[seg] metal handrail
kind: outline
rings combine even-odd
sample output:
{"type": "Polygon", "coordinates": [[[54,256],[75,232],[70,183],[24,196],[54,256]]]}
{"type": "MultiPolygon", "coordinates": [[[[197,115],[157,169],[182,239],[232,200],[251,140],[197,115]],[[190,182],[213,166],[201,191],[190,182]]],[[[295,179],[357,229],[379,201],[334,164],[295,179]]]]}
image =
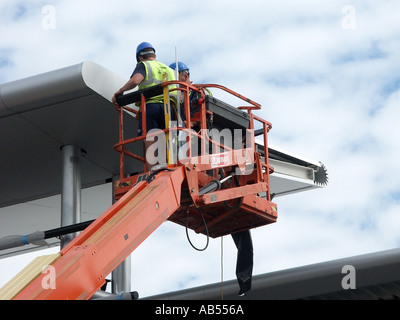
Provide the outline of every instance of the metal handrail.
{"type": "MultiPolygon", "coordinates": [[[[251,111],[261,109],[261,105],[254,101],[226,87],[216,84],[189,84],[178,81],[166,81],[161,84],[163,87],[173,85],[178,85],[168,91],[178,91],[178,108],[182,97],[183,98],[185,117],[186,121],[184,126],[162,129],[165,134],[171,131],[185,131],[194,134],[191,130],[190,107],[190,92],[195,90],[200,96],[199,102],[200,110],[200,129],[207,129],[206,120],[206,114],[211,112],[205,108],[205,90],[209,88],[216,88],[224,91],[250,104],[249,106],[239,106],[238,109],[247,111],[250,117],[249,128],[251,131],[253,148],[255,147],[254,142],[254,120],[258,121],[262,123],[264,140],[264,151],[265,157],[262,166],[268,170],[268,173],[273,173],[273,168],[269,165],[268,156],[268,146],[267,135],[272,126],[268,121],[254,115],[251,111]]],[[[114,149],[120,153],[120,177],[124,178],[124,155],[128,156],[145,163],[145,158],[135,154],[126,149],[126,145],[142,140],[160,133],[147,133],[146,122],[146,99],[142,94],[139,112],[129,106],[117,107],[119,114],[119,142],[114,145],[114,149]],[[123,126],[123,111],[127,111],[135,113],[142,112],[142,135],[125,140],[123,126]]],[[[207,134],[207,130],[202,130],[201,134],[195,133],[202,143],[206,144],[206,140],[217,146],[229,151],[231,148],[211,139],[207,134]]],[[[263,179],[269,184],[269,174],[266,174],[263,179]]],[[[192,139],[189,134],[187,139],[192,139]]]]}

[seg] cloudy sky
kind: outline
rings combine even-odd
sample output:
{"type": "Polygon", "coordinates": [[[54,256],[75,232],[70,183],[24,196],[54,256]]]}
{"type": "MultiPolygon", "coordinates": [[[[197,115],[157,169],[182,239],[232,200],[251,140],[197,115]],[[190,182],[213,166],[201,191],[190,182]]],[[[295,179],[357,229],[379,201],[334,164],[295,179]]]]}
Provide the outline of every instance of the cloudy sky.
{"type": "MultiPolygon", "coordinates": [[[[174,61],[176,47],[180,59],[190,66],[193,81],[197,83],[220,83],[260,103],[264,108],[257,114],[272,123],[271,144],[305,157],[324,163],[329,173],[329,184],[325,188],[277,198],[279,219],[276,224],[252,230],[255,255],[254,275],[313,263],[394,248],[400,246],[400,164],[399,128],[400,112],[400,4],[399,0],[328,1],[306,0],[189,1],[83,0],[54,0],[42,1],[1,0],[0,5],[0,84],[91,60],[126,78],[130,76],[135,64],[135,48],[141,41],[148,41],[156,47],[157,59],[168,64],[174,61]]],[[[221,275],[226,280],[235,279],[236,249],[231,238],[213,239],[205,252],[197,252],[187,243],[184,228],[166,222],[132,254],[132,289],[145,296],[221,281],[221,275]]],[[[0,286],[11,278],[16,269],[20,269],[31,256],[0,260],[0,286]]],[[[193,235],[193,240],[200,248],[205,242],[205,237],[193,235]]],[[[107,208],[99,208],[98,215],[107,208]]]]}

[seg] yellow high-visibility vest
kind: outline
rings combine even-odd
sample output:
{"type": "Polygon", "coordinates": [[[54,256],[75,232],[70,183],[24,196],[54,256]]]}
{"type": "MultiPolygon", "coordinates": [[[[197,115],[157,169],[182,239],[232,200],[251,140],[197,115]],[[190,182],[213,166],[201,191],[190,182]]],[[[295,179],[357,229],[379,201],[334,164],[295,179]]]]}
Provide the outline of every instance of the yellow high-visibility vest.
{"type": "MultiPolygon", "coordinates": [[[[139,84],[138,89],[140,90],[159,84],[163,83],[163,75],[166,74],[167,76],[167,81],[172,81],[176,80],[174,71],[166,65],[158,61],[154,60],[150,60],[146,61],[139,62],[144,64],[146,72],[146,75],[143,81],[139,84]]],[[[150,98],[146,100],[146,103],[164,103],[163,95],[158,95],[160,96],[155,96],[150,98]]],[[[176,104],[177,91],[173,91],[170,95],[170,97],[176,104]]],[[[178,85],[171,85],[170,88],[176,87],[178,85]]]]}

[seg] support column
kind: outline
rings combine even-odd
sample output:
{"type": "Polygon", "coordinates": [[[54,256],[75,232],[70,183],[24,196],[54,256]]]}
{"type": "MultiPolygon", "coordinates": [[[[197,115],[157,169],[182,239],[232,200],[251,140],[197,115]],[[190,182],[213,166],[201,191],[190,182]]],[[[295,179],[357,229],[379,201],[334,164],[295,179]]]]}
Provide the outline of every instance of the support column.
{"type": "MultiPolygon", "coordinates": [[[[131,254],[111,273],[112,279],[112,293],[117,294],[124,292],[131,292],[131,254]]],[[[120,177],[114,176],[112,180],[112,202],[115,203],[114,192],[115,182],[120,177]]]]}
{"type": "MultiPolygon", "coordinates": [[[[81,180],[80,161],[81,157],[84,152],[81,148],[71,145],[66,145],[61,148],[63,157],[63,169],[61,203],[61,227],[75,224],[80,222],[81,214],[81,180]]],[[[76,235],[78,233],[73,233],[62,236],[61,241],[61,248],[68,244],[76,235]]]]}
{"type": "Polygon", "coordinates": [[[118,294],[122,292],[130,292],[131,290],[131,256],[129,255],[112,273],[112,293],[117,294],[118,294]]]}

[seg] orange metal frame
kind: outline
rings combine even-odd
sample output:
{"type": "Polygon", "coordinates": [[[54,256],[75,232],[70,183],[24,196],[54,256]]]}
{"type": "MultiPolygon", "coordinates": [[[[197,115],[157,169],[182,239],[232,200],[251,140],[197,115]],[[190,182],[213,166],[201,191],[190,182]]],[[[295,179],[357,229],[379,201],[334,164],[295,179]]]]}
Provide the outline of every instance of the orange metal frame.
{"type": "MultiPolygon", "coordinates": [[[[246,97],[226,87],[215,84],[209,84],[191,85],[177,81],[169,81],[162,83],[163,87],[178,84],[178,88],[171,89],[170,91],[180,91],[183,95],[185,118],[187,119],[184,127],[167,128],[162,131],[167,132],[174,130],[183,131],[192,128],[192,120],[190,117],[190,105],[189,96],[191,91],[195,91],[201,95],[201,99],[199,100],[200,110],[199,115],[195,115],[195,119],[200,122],[200,125],[202,134],[198,134],[202,142],[209,141],[215,145],[221,145],[217,142],[210,139],[207,135],[206,117],[207,113],[213,113],[205,109],[205,89],[210,88],[218,88],[252,105],[248,106],[239,106],[238,109],[247,111],[250,116],[250,124],[248,129],[252,130],[252,147],[254,147],[254,121],[257,120],[262,124],[263,130],[265,159],[263,166],[269,174],[273,172],[273,168],[269,166],[268,159],[268,145],[267,136],[272,127],[271,123],[261,118],[254,115],[251,111],[261,109],[261,105],[246,97]]],[[[138,111],[126,106],[122,107],[118,106],[119,118],[119,142],[114,145],[114,149],[120,153],[120,178],[125,179],[124,164],[124,155],[132,157],[145,163],[145,159],[132,152],[128,151],[126,146],[140,140],[144,140],[149,136],[147,132],[146,121],[146,100],[142,94],[140,109],[142,113],[142,135],[129,139],[125,139],[124,134],[124,109],[138,115],[138,111]]],[[[231,149],[226,146],[222,146],[225,149],[231,149]]],[[[143,171],[147,171],[145,167],[143,171]]]]}
{"type": "MultiPolygon", "coordinates": [[[[162,83],[163,87],[178,83],[178,88],[171,89],[171,91],[178,90],[183,97],[186,122],[184,127],[166,128],[163,132],[178,131],[186,131],[190,129],[193,121],[200,122],[200,131],[196,134],[202,144],[202,150],[205,150],[205,143],[209,141],[215,148],[220,147],[225,152],[201,155],[197,157],[190,157],[191,150],[187,159],[168,166],[170,168],[182,166],[185,168],[185,182],[182,186],[182,192],[186,197],[183,201],[183,205],[168,219],[177,223],[199,232],[215,237],[275,222],[277,218],[277,205],[271,202],[270,187],[270,175],[274,169],[269,165],[268,148],[268,133],[272,127],[269,122],[253,114],[253,110],[261,110],[261,105],[242,95],[221,85],[213,84],[190,85],[176,80],[162,83]],[[214,88],[222,90],[246,102],[250,106],[239,106],[238,109],[245,111],[249,114],[250,120],[248,130],[251,136],[251,145],[239,150],[235,150],[211,139],[207,132],[207,115],[213,113],[206,109],[205,92],[209,88],[214,88]],[[225,183],[222,189],[208,194],[200,195],[199,190],[216,177],[222,178],[234,174],[237,185],[225,183]],[[256,121],[261,123],[263,129],[264,149],[264,160],[255,152],[254,125],[256,121]],[[197,92],[200,97],[199,102],[200,111],[190,118],[190,105],[189,96],[191,91],[197,92]],[[214,161],[216,157],[225,158],[223,162],[216,166],[214,161]],[[249,161],[254,170],[246,174],[246,165],[249,161]],[[238,203],[233,208],[229,205],[229,201],[238,203]],[[236,176],[238,170],[244,173],[236,176]],[[266,195],[263,197],[257,196],[262,193],[266,195]],[[204,227],[204,218],[208,226],[204,227]],[[212,171],[213,175],[208,174],[212,171]]],[[[120,118],[120,140],[114,147],[120,154],[121,165],[120,180],[115,183],[115,195],[117,199],[148,174],[145,166],[143,173],[130,177],[125,177],[124,168],[124,156],[130,156],[145,162],[145,160],[127,150],[127,145],[146,138],[146,129],[141,136],[129,139],[124,139],[123,132],[123,115],[125,107],[119,107],[120,118]]],[[[143,99],[140,108],[145,114],[146,110],[145,99],[143,99]]],[[[144,115],[142,127],[145,128],[144,115]]]]}
{"type": "MultiPolygon", "coordinates": [[[[89,299],[105,282],[105,278],[143,241],[166,220],[169,220],[212,237],[216,237],[276,222],[277,216],[276,204],[271,202],[269,180],[269,176],[273,171],[268,162],[267,132],[272,128],[268,122],[252,114],[252,110],[259,109],[260,105],[222,86],[212,85],[193,86],[174,81],[162,85],[177,84],[181,86],[173,90],[183,91],[186,118],[188,120],[183,128],[169,128],[165,130],[188,130],[191,126],[189,103],[189,91],[195,89],[201,96],[200,112],[195,120],[200,121],[201,129],[206,129],[206,110],[204,89],[210,87],[222,89],[248,102],[251,106],[239,108],[246,110],[250,115],[251,147],[237,150],[227,148],[221,153],[214,153],[186,159],[185,163],[180,162],[169,166],[163,171],[153,173],[146,171],[133,177],[125,177],[124,168],[124,157],[129,156],[144,162],[144,159],[127,150],[127,144],[144,139],[147,125],[143,122],[144,136],[124,140],[123,115],[125,107],[119,107],[119,141],[114,147],[120,154],[120,168],[121,178],[115,185],[115,197],[117,201],[105,212],[65,247],[60,252],[60,258],[53,263],[56,279],[56,289],[44,289],[42,285],[45,274],[40,275],[16,296],[16,300],[47,299],[89,299]],[[254,120],[262,122],[264,133],[264,147],[265,157],[264,162],[255,151],[254,132],[254,120]],[[216,178],[221,179],[226,178],[219,190],[205,193],[201,192],[202,188],[216,178]],[[251,160],[254,170],[247,172],[243,159],[251,160]]],[[[202,140],[208,139],[213,143],[204,130],[199,136],[202,140]]],[[[146,113],[145,100],[142,98],[141,112],[146,113]]]]}

